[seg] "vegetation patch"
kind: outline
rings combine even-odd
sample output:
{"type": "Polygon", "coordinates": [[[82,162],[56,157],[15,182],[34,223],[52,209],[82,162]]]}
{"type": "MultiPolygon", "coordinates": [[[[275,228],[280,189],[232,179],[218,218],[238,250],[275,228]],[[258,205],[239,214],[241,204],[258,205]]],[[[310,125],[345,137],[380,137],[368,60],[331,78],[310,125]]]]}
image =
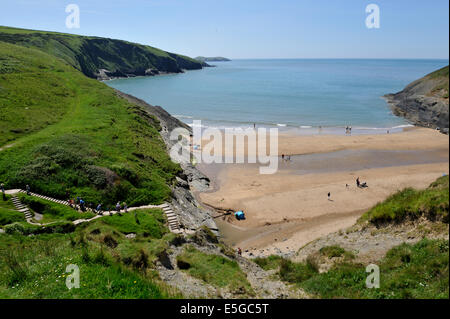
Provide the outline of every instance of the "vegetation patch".
{"type": "Polygon", "coordinates": [[[448,224],[449,208],[449,176],[443,176],[433,183],[426,190],[417,190],[410,188],[405,189],[394,194],[383,202],[378,204],[367,212],[360,218],[360,222],[368,221],[374,224],[380,224],[386,222],[400,222],[408,218],[413,219],[423,216],[431,220],[440,220],[448,224]]]}
{"type": "Polygon", "coordinates": [[[212,254],[207,254],[200,251],[191,246],[185,248],[183,253],[177,257],[177,263],[178,267],[188,272],[188,274],[205,282],[217,287],[228,287],[234,291],[238,291],[243,294],[252,295],[253,292],[244,272],[240,268],[237,262],[221,256],[212,254]]]}
{"type": "Polygon", "coordinates": [[[253,259],[254,262],[259,265],[262,269],[267,270],[276,269],[281,266],[280,265],[283,258],[277,255],[271,255],[267,257],[260,257],[253,259]]]}
{"type": "Polygon", "coordinates": [[[367,265],[345,261],[336,264],[327,272],[319,273],[308,262],[302,263],[295,263],[283,259],[278,275],[283,281],[297,285],[309,293],[321,298],[397,298],[401,299],[408,298],[449,298],[449,267],[448,240],[432,240],[424,239],[414,245],[405,244],[392,248],[378,264],[380,268],[380,289],[368,289],[365,282],[368,275],[365,270],[367,265]]]}
{"type": "Polygon", "coordinates": [[[101,222],[112,227],[116,230],[124,234],[129,234],[133,233],[144,236],[159,239],[168,232],[168,228],[164,226],[165,220],[163,212],[159,209],[147,209],[143,210],[138,210],[128,213],[119,215],[117,214],[110,216],[106,216],[101,219],[101,222]]]}

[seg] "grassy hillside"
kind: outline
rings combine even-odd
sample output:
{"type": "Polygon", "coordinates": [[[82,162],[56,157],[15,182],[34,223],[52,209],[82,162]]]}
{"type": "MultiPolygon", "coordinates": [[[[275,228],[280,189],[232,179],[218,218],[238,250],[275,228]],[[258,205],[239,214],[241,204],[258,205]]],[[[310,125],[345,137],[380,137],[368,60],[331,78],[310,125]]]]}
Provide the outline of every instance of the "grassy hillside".
{"type": "Polygon", "coordinates": [[[0,234],[0,298],[158,298],[179,297],[179,294],[159,281],[153,266],[158,254],[166,248],[172,236],[164,225],[163,213],[159,210],[138,210],[135,218],[133,214],[105,217],[88,224],[84,224],[69,232],[60,230],[45,234],[36,233],[33,237],[24,236],[20,228],[9,226],[6,234],[0,234]],[[67,274],[66,266],[70,264],[76,264],[80,270],[80,288],[68,290],[65,284],[67,274]],[[125,235],[132,231],[136,233],[136,238],[128,239],[125,235]]]}
{"type": "Polygon", "coordinates": [[[430,74],[425,77],[436,81],[438,81],[437,82],[430,92],[431,95],[435,95],[448,99],[449,97],[449,66],[447,66],[430,74]]]}
{"type": "Polygon", "coordinates": [[[88,78],[64,61],[39,50],[0,42],[0,181],[6,184],[6,188],[23,188],[28,183],[35,192],[64,199],[66,192],[84,197],[88,202],[110,204],[124,200],[130,205],[160,203],[170,196],[170,184],[180,168],[169,160],[164,143],[158,133],[159,125],[158,120],[144,111],[141,107],[130,103],[116,95],[115,91],[102,83],[88,78]]]}
{"type": "Polygon", "coordinates": [[[361,222],[368,221],[375,224],[386,222],[400,222],[406,219],[416,219],[422,216],[432,220],[438,219],[448,224],[449,208],[449,176],[444,176],[433,182],[426,190],[417,190],[410,188],[405,189],[392,195],[383,202],[377,205],[364,214],[360,220],[361,222]]]}
{"type": "Polygon", "coordinates": [[[31,48],[36,48],[49,54],[62,59],[75,68],[83,72],[86,76],[96,78],[100,69],[107,69],[109,76],[143,75],[161,72],[180,72],[184,69],[201,69],[202,65],[200,62],[185,56],[167,52],[159,49],[126,41],[103,38],[82,36],[52,32],[19,29],[0,26],[0,41],[31,48]]]}

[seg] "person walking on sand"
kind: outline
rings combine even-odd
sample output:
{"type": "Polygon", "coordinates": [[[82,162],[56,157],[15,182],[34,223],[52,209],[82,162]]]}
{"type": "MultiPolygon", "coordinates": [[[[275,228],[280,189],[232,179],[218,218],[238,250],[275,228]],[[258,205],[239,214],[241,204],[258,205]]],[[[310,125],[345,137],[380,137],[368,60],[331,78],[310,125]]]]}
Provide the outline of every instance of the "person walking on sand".
{"type": "Polygon", "coordinates": [[[238,255],[241,256],[242,256],[242,251],[240,247],[238,247],[238,255]]]}
{"type": "Polygon", "coordinates": [[[360,187],[360,181],[359,176],[356,180],[356,183],[357,187],[360,187]]]}
{"type": "Polygon", "coordinates": [[[331,200],[331,192],[328,192],[328,200],[331,200]]]}

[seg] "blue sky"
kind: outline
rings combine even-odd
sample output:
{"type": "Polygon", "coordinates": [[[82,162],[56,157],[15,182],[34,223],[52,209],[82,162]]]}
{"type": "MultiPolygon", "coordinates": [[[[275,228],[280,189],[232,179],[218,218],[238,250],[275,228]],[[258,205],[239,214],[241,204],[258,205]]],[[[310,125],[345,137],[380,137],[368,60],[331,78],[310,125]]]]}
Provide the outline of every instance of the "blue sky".
{"type": "Polygon", "coordinates": [[[191,0],[121,0],[102,1],[98,0],[0,0],[0,25],[109,37],[151,45],[169,51],[192,56],[224,56],[232,58],[438,58],[449,59],[449,0],[369,0],[303,0],[223,0],[219,1],[191,0]],[[70,2],[80,6],[80,29],[67,29],[65,25],[66,15],[65,8],[70,2]],[[365,8],[372,2],[380,7],[380,29],[368,29],[365,25],[366,15],[365,8]]]}

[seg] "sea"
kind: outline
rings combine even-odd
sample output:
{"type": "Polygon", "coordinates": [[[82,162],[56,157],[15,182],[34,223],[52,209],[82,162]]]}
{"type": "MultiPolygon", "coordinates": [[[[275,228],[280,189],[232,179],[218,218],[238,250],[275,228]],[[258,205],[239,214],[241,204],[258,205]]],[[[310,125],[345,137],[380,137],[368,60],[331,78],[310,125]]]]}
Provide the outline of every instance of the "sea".
{"type": "Polygon", "coordinates": [[[399,130],[412,125],[404,119],[394,115],[383,97],[385,94],[398,92],[411,82],[448,64],[449,60],[355,59],[245,59],[226,62],[210,62],[213,67],[177,74],[170,74],[151,77],[139,77],[116,79],[105,82],[110,86],[144,100],[150,104],[162,106],[166,111],[191,126],[194,120],[201,120],[202,127],[276,127],[286,130],[292,129],[307,134],[320,132],[345,133],[345,127],[351,126],[354,132],[364,134],[399,130]]]}

